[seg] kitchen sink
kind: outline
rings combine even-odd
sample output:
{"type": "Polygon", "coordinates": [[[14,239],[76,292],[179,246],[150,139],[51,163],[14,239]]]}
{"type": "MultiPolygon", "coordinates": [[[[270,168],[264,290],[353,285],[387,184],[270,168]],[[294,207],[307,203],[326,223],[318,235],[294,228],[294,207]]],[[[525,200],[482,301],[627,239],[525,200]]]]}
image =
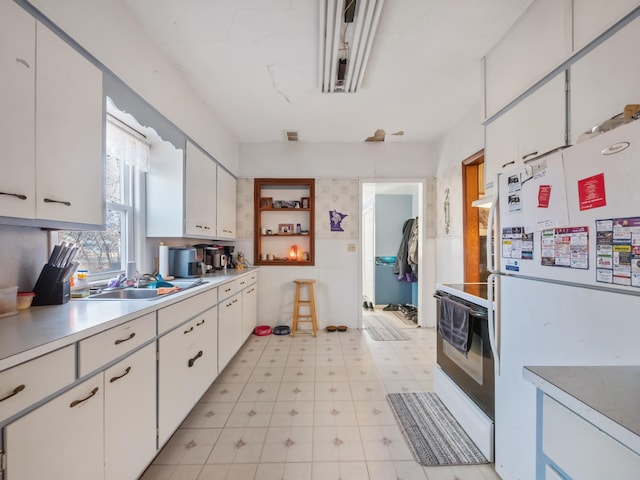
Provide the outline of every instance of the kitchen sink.
{"type": "Polygon", "coordinates": [[[199,278],[195,279],[173,280],[169,282],[172,286],[179,287],[181,290],[159,295],[159,288],[136,288],[132,287],[126,288],[118,288],[110,290],[106,290],[86,297],[85,300],[148,300],[159,299],[167,296],[196,286],[205,283],[209,283],[199,278]]]}
{"type": "Polygon", "coordinates": [[[87,298],[96,300],[109,299],[115,299],[122,300],[129,299],[136,300],[158,298],[158,289],[145,289],[127,288],[125,289],[118,289],[106,291],[92,295],[87,298]]]}

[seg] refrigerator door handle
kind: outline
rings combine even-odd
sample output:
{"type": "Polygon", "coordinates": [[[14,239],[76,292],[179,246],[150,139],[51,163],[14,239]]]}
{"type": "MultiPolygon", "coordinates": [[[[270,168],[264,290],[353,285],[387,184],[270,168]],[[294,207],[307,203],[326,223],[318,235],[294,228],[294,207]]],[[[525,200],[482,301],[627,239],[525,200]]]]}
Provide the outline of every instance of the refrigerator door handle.
{"type": "Polygon", "coordinates": [[[492,273],[488,277],[487,281],[489,306],[488,307],[488,324],[489,342],[494,358],[495,373],[498,377],[500,374],[500,363],[499,340],[499,321],[496,310],[494,306],[497,301],[497,282],[499,274],[492,273]]]}
{"type": "MultiPolygon", "coordinates": [[[[496,213],[499,202],[499,194],[497,186],[496,189],[496,194],[489,210],[487,228],[486,251],[487,258],[488,272],[492,274],[498,272],[498,267],[493,253],[494,249],[494,240],[496,245],[498,244],[498,234],[496,226],[494,224],[496,217],[496,213]]],[[[494,183],[498,185],[499,178],[497,178],[494,183]]]]}

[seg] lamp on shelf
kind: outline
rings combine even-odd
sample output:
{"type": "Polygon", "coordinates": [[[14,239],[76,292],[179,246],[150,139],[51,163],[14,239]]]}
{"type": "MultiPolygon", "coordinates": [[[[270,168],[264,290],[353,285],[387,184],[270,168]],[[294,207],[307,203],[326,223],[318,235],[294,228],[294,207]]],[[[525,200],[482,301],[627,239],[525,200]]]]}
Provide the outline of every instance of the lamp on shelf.
{"type": "Polygon", "coordinates": [[[298,260],[299,250],[298,246],[294,244],[289,249],[288,259],[291,261],[296,261],[298,260]]]}
{"type": "Polygon", "coordinates": [[[325,93],[343,92],[348,93],[355,93],[360,88],[383,5],[384,0],[320,0],[319,5],[320,12],[319,67],[321,91],[325,93]]]}

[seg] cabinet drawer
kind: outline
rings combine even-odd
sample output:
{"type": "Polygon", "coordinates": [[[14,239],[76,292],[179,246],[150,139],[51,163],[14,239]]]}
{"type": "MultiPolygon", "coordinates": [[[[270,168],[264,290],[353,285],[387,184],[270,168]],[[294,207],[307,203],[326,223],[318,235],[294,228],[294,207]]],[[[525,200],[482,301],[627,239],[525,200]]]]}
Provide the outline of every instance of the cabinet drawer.
{"type": "Polygon", "coordinates": [[[190,298],[176,303],[158,311],[158,334],[161,334],[169,330],[195,316],[207,309],[218,303],[218,288],[215,288],[190,298]]]}
{"type": "Polygon", "coordinates": [[[637,478],[640,467],[640,456],[635,453],[575,413],[544,394],[543,401],[543,423],[542,446],[543,453],[550,458],[572,478],[584,480],[599,480],[605,478],[626,479],[637,478]]]}
{"type": "Polygon", "coordinates": [[[0,422],[69,384],[73,383],[75,376],[75,347],[71,345],[9,369],[0,373],[0,422]]]}
{"type": "Polygon", "coordinates": [[[256,280],[257,276],[254,274],[250,274],[252,275],[247,275],[240,278],[235,281],[237,285],[237,292],[246,288],[250,285],[256,282],[256,280]]]}
{"type": "Polygon", "coordinates": [[[226,283],[219,287],[219,301],[221,302],[225,299],[235,294],[239,289],[239,279],[226,283]]]}
{"type": "Polygon", "coordinates": [[[79,376],[84,376],[151,339],[155,336],[154,312],[146,315],[88,338],[79,342],[79,376]]]}

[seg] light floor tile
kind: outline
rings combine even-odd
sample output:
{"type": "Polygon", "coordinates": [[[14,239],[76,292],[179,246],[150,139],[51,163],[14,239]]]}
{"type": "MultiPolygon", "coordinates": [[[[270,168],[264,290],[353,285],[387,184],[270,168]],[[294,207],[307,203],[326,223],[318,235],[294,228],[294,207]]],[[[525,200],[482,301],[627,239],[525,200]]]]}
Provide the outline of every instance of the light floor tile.
{"type": "Polygon", "coordinates": [[[312,463],[267,463],[265,464],[259,464],[256,474],[256,480],[311,480],[312,476],[312,463]]]}
{"type": "Polygon", "coordinates": [[[234,403],[224,403],[200,402],[193,409],[183,423],[181,428],[223,428],[236,404],[234,403]]]}
{"type": "Polygon", "coordinates": [[[315,384],[308,382],[281,382],[277,397],[277,401],[313,401],[315,397],[315,384]]]}
{"type": "Polygon", "coordinates": [[[197,480],[250,480],[255,478],[257,468],[257,464],[218,464],[216,465],[206,465],[204,466],[200,475],[197,480]]]}
{"type": "Polygon", "coordinates": [[[400,429],[396,424],[391,426],[361,426],[360,429],[365,456],[368,461],[411,461],[417,465],[402,433],[400,429]]]}
{"type": "Polygon", "coordinates": [[[269,426],[275,402],[237,402],[229,417],[225,426],[230,428],[253,427],[265,427],[269,426]]]}
{"type": "Polygon", "coordinates": [[[365,480],[369,478],[366,462],[325,462],[323,463],[313,463],[312,470],[312,480],[365,480]]]}
{"type": "MultiPolygon", "coordinates": [[[[431,477],[428,477],[420,465],[413,461],[385,461],[381,462],[367,462],[369,477],[370,480],[431,480],[431,477]]],[[[456,478],[451,476],[450,480],[454,480],[456,478]]]]}
{"type": "Polygon", "coordinates": [[[259,460],[263,447],[267,431],[267,428],[225,428],[221,434],[206,462],[208,464],[249,463],[257,464],[259,460]]]}
{"type": "Polygon", "coordinates": [[[247,382],[245,385],[241,395],[238,400],[240,402],[267,401],[275,401],[278,395],[280,384],[275,382],[263,382],[259,383],[247,382]]]}
{"type": "Polygon", "coordinates": [[[167,443],[154,460],[154,464],[163,465],[203,465],[213,448],[222,431],[221,429],[214,429],[180,428],[174,434],[167,443]]]}
{"type": "Polygon", "coordinates": [[[406,341],[373,341],[365,331],[351,328],[346,332],[329,333],[321,330],[315,338],[309,335],[251,337],[200,400],[144,473],[141,480],[454,480],[500,480],[492,465],[441,467],[421,467],[414,459],[389,406],[386,395],[393,392],[432,391],[435,360],[435,328],[411,328],[396,318],[390,318],[411,339],[406,341]]]}

